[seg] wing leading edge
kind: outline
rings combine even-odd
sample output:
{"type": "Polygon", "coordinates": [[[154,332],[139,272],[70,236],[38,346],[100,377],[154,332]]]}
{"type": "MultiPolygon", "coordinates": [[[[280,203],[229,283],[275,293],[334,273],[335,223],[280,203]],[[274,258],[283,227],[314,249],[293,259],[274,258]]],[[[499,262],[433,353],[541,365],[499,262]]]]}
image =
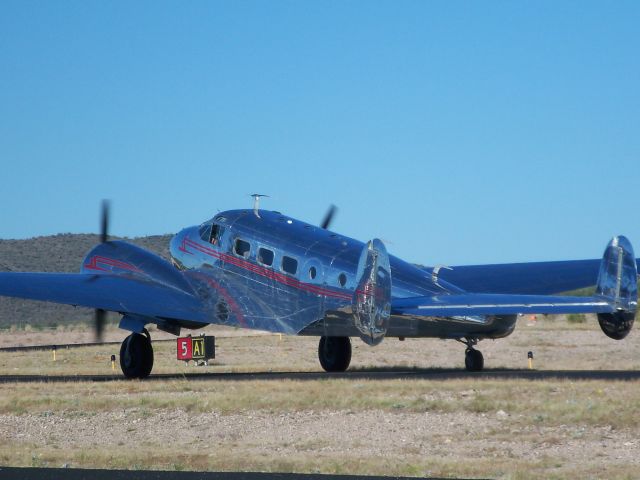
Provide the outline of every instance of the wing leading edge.
{"type": "Polygon", "coordinates": [[[486,294],[457,294],[428,297],[418,297],[395,299],[392,303],[392,315],[409,315],[431,317],[465,316],[494,314],[501,315],[525,313],[548,314],[579,313],[613,313],[616,309],[608,300],[601,296],[582,297],[530,295],[486,294]]]}

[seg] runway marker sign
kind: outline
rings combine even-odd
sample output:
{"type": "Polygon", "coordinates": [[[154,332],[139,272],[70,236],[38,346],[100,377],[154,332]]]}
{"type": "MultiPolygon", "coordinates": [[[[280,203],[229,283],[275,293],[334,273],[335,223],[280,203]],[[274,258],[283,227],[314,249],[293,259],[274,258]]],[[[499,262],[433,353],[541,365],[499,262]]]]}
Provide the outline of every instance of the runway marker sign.
{"type": "Polygon", "coordinates": [[[206,361],[215,357],[215,337],[202,335],[197,337],[188,336],[186,337],[179,337],[177,340],[177,359],[183,361],[188,361],[192,360],[199,361],[201,360],[206,361]]]}

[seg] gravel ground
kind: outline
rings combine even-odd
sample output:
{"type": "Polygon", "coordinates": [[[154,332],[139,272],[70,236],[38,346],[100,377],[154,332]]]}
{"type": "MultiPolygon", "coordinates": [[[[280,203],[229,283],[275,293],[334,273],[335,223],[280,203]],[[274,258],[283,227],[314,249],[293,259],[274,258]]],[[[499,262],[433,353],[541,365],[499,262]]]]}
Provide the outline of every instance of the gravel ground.
{"type": "Polygon", "coordinates": [[[61,448],[69,449],[82,445],[98,448],[112,445],[114,439],[125,440],[125,449],[152,439],[159,444],[170,444],[179,451],[196,444],[211,449],[229,443],[242,444],[249,453],[275,452],[292,453],[304,450],[331,452],[353,451],[365,456],[395,456],[409,453],[455,457],[462,452],[472,457],[484,456],[490,451],[493,456],[536,457],[557,452],[559,442],[568,455],[577,463],[590,462],[598,449],[610,462],[618,459],[639,464],[638,451],[640,441],[628,432],[614,432],[610,426],[589,427],[563,425],[557,428],[526,426],[506,432],[513,437],[509,440],[486,439],[485,435],[500,427],[510,414],[500,411],[494,415],[480,414],[476,415],[455,413],[392,413],[376,411],[355,412],[351,411],[296,412],[276,414],[250,411],[244,413],[223,415],[218,413],[193,414],[179,410],[162,410],[149,414],[134,410],[115,412],[105,412],[85,417],[71,418],[55,414],[0,415],[0,435],[10,441],[23,441],[46,445],[53,437],[61,448]],[[551,430],[557,439],[556,444],[521,441],[532,436],[548,437],[551,430]],[[452,438],[458,437],[461,430],[469,430],[466,440],[452,445],[452,438]]]}
{"type": "Polygon", "coordinates": [[[508,427],[500,437],[495,434],[508,419],[509,413],[500,411],[495,414],[404,413],[335,411],[321,412],[306,411],[274,415],[263,412],[223,415],[217,413],[193,414],[178,410],[157,411],[150,415],[132,410],[100,413],[92,416],[71,418],[56,414],[42,415],[0,415],[0,436],[4,441],[40,445],[54,444],[65,451],[81,448],[99,449],[113,446],[115,441],[123,449],[131,449],[144,444],[169,445],[178,452],[197,448],[200,453],[213,455],[222,447],[241,447],[244,455],[258,457],[265,454],[285,456],[303,453],[331,456],[347,452],[357,458],[437,457],[442,460],[498,458],[534,462],[549,456],[570,471],[574,465],[589,465],[605,474],[605,467],[640,465],[639,442],[633,431],[614,431],[608,426],[591,427],[564,425],[557,427],[524,426],[519,428],[508,427]]]}

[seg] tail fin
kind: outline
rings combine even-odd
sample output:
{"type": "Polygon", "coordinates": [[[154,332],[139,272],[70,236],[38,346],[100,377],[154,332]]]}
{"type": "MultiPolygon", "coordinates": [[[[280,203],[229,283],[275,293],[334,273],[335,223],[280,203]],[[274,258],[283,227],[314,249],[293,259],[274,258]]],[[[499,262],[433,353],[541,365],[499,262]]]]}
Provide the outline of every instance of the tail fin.
{"type": "Polygon", "coordinates": [[[628,239],[623,236],[617,236],[612,239],[605,250],[601,264],[596,287],[596,294],[603,297],[616,308],[616,312],[598,314],[598,320],[603,331],[607,336],[618,340],[624,338],[632,328],[637,306],[637,283],[638,279],[636,262],[632,246],[628,239]]]}

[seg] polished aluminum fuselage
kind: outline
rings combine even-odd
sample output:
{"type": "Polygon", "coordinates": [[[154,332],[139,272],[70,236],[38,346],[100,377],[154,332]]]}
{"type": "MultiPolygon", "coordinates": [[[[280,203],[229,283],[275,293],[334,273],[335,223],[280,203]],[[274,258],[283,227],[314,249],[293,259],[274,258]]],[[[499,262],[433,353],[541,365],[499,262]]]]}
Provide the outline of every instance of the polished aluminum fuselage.
{"type": "MultiPolygon", "coordinates": [[[[234,210],[221,213],[202,225],[184,229],[172,239],[170,247],[173,263],[204,289],[211,289],[211,323],[306,335],[359,336],[353,321],[353,299],[356,286],[358,261],[365,245],[361,242],[283,215],[278,212],[243,210],[234,210]],[[283,256],[297,260],[297,270],[294,275],[282,269],[283,256]],[[261,247],[275,254],[270,266],[260,262],[258,252],[261,247]],[[211,225],[217,225],[221,233],[214,243],[202,233],[211,225]],[[238,239],[249,243],[251,251],[239,256],[234,247],[238,239]]],[[[397,337],[496,338],[512,333],[516,316],[418,317],[391,314],[387,335],[397,337]]],[[[390,255],[392,298],[425,297],[462,292],[457,286],[438,280],[432,269],[423,269],[390,255]]]]}

